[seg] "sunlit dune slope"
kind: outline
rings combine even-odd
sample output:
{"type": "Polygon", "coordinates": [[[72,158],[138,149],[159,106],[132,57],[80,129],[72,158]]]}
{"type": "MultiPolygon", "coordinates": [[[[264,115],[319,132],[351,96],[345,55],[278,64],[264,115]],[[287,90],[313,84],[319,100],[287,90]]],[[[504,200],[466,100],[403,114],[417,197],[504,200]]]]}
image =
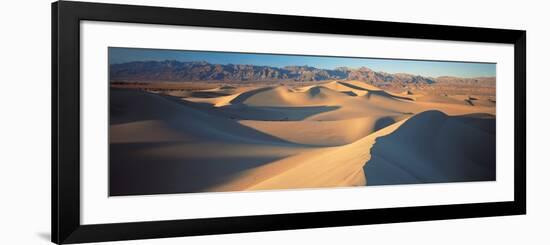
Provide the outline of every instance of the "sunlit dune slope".
{"type": "Polygon", "coordinates": [[[301,121],[265,121],[245,120],[239,122],[249,127],[265,133],[285,140],[291,142],[302,144],[324,146],[334,146],[348,144],[356,141],[372,133],[408,116],[403,114],[402,116],[370,117],[364,117],[349,119],[329,121],[315,121],[311,120],[301,121]]]}

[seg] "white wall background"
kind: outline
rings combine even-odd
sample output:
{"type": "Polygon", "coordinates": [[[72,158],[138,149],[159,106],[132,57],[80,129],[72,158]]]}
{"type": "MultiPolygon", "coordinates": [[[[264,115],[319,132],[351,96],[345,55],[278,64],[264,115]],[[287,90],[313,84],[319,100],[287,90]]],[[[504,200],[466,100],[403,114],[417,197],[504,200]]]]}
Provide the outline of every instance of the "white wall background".
{"type": "MultiPolygon", "coordinates": [[[[528,31],[527,56],[527,104],[528,215],[522,216],[438,221],[332,228],[222,235],[109,243],[114,244],[295,244],[301,243],[334,244],[357,243],[392,244],[404,243],[411,244],[508,244],[513,243],[548,244],[550,240],[547,233],[550,222],[550,187],[547,141],[550,137],[548,129],[548,96],[550,85],[548,78],[550,34],[546,23],[550,21],[544,1],[488,1],[464,0],[450,2],[433,0],[399,1],[395,0],[363,1],[342,0],[332,1],[278,0],[274,1],[218,0],[165,0],[161,1],[143,0],[120,0],[116,2],[208,9],[379,20],[503,28],[524,29],[528,31]]],[[[0,65],[2,73],[0,80],[0,192],[2,196],[0,204],[0,244],[48,244],[50,225],[50,1],[29,0],[4,2],[0,16],[0,65]]]]}

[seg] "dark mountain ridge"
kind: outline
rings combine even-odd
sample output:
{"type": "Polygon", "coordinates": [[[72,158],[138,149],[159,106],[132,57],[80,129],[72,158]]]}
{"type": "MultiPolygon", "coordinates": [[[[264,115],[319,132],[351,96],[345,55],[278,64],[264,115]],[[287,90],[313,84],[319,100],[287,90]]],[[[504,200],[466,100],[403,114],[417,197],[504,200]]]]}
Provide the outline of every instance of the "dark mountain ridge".
{"type": "Polygon", "coordinates": [[[109,71],[110,81],[122,82],[129,81],[133,82],[176,81],[235,81],[239,82],[250,81],[294,81],[298,82],[332,80],[358,80],[377,85],[433,84],[437,82],[472,84],[481,83],[494,84],[495,77],[473,78],[466,78],[444,77],[434,78],[402,73],[391,74],[384,72],[377,72],[365,67],[354,69],[346,67],[341,67],[333,69],[321,69],[309,66],[287,66],[280,68],[276,67],[236,64],[212,64],[202,61],[184,62],[173,60],[163,61],[140,61],[109,65],[109,71]]]}

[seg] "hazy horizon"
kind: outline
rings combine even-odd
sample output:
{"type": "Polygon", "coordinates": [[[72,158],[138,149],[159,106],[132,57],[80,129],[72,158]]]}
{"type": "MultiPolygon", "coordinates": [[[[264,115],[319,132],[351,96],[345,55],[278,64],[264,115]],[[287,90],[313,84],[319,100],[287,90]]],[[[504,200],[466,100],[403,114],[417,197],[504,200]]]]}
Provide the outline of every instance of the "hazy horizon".
{"type": "Polygon", "coordinates": [[[267,66],[281,68],[288,66],[308,66],[320,69],[334,69],[340,67],[346,67],[354,69],[362,67],[367,67],[377,72],[398,73],[406,73],[428,77],[452,76],[465,78],[482,77],[496,77],[496,64],[492,63],[461,62],[453,61],[433,61],[375,58],[359,58],[303,55],[273,54],[241,53],[230,52],[206,51],[172,50],[137,48],[127,48],[109,47],[109,65],[132,62],[147,61],[160,61],[173,60],[181,62],[196,62],[203,61],[212,64],[219,64],[223,65],[232,64],[267,66]]]}

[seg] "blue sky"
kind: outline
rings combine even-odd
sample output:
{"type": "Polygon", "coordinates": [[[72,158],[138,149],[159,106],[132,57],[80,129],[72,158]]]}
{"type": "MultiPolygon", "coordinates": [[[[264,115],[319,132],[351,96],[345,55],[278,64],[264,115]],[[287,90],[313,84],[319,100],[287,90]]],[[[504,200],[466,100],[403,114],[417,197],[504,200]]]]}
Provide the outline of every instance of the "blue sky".
{"type": "Polygon", "coordinates": [[[155,49],[120,48],[109,48],[109,64],[114,64],[135,61],[162,61],[167,60],[190,61],[205,61],[212,64],[245,64],[265,66],[280,67],[291,65],[306,65],[318,68],[327,69],[332,69],[343,66],[353,68],[358,68],[364,66],[376,71],[382,71],[390,73],[407,73],[432,77],[445,76],[471,77],[490,76],[496,76],[496,64],[492,63],[480,63],[433,61],[409,60],[370,58],[353,58],[318,56],[257,54],[222,52],[165,50],[155,49]]]}

